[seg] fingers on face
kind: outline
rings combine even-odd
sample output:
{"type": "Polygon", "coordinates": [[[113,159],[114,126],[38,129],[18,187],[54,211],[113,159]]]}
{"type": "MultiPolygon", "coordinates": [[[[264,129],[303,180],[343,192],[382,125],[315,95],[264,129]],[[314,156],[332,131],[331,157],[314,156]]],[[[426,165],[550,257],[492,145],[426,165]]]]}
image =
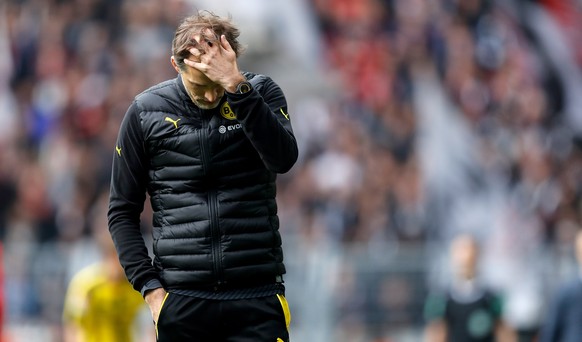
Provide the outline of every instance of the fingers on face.
{"type": "Polygon", "coordinates": [[[222,35],[220,38],[221,43],[223,48],[228,51],[232,51],[232,48],[225,35],[222,35]]]}
{"type": "Polygon", "coordinates": [[[198,60],[200,59],[200,58],[204,53],[205,52],[199,49],[200,48],[193,47],[188,50],[193,57],[198,60]]]}
{"type": "Polygon", "coordinates": [[[183,61],[190,66],[199,69],[201,64],[206,63],[213,57],[214,53],[203,48],[202,44],[198,44],[192,47],[188,50],[191,55],[183,61]]]}
{"type": "Polygon", "coordinates": [[[192,61],[194,60],[188,59],[184,59],[184,63],[189,66],[194,68],[198,68],[197,62],[192,61]]]}
{"type": "Polygon", "coordinates": [[[232,51],[232,48],[225,35],[217,36],[214,32],[208,29],[200,34],[193,35],[191,41],[192,47],[188,50],[192,56],[185,60],[187,65],[199,69],[201,64],[207,64],[218,54],[228,53],[232,51]]]}
{"type": "Polygon", "coordinates": [[[214,41],[214,42],[210,39],[206,37],[200,36],[195,36],[191,41],[192,45],[188,51],[189,51],[192,56],[195,60],[202,60],[205,58],[211,58],[218,53],[220,53],[219,47],[221,43],[214,41]]]}
{"type": "Polygon", "coordinates": [[[196,34],[192,37],[192,41],[200,46],[202,50],[207,51],[210,49],[215,48],[220,46],[220,38],[215,32],[210,29],[206,29],[198,34],[196,34]]]}

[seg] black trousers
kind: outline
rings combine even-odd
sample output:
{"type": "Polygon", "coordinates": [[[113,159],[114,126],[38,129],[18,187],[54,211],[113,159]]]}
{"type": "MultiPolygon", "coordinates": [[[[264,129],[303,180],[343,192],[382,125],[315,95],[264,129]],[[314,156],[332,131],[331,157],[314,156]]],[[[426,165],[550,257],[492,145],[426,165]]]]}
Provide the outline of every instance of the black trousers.
{"type": "Polygon", "coordinates": [[[260,298],[233,300],[209,300],[169,293],[163,303],[156,326],[157,342],[289,342],[289,331],[290,315],[286,299],[281,295],[276,295],[260,298]]]}

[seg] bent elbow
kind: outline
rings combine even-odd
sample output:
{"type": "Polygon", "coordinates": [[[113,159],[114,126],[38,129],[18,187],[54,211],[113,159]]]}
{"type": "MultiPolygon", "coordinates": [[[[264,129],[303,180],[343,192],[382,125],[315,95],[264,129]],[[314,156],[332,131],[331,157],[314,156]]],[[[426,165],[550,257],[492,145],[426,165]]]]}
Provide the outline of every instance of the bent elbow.
{"type": "Polygon", "coordinates": [[[294,148],[289,151],[285,156],[281,156],[276,164],[272,164],[268,167],[270,171],[275,173],[282,174],[289,172],[296,162],[298,158],[298,150],[295,144],[294,148]]]}

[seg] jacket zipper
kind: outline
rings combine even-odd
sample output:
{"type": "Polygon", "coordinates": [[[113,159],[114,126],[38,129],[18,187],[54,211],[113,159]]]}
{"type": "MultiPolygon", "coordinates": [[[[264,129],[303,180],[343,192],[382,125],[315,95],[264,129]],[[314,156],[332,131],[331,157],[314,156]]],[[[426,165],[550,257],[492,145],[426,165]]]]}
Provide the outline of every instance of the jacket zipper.
{"type": "Polygon", "coordinates": [[[210,222],[211,226],[211,233],[213,256],[213,262],[214,270],[218,279],[217,286],[213,289],[218,290],[220,286],[224,283],[223,279],[223,275],[222,254],[220,246],[220,232],[218,222],[218,209],[217,211],[218,204],[217,195],[215,190],[211,190],[209,194],[209,201],[211,218],[210,222]]]}
{"type": "MultiPolygon", "coordinates": [[[[223,274],[222,255],[220,245],[220,231],[218,221],[218,200],[216,190],[211,188],[208,192],[208,201],[210,216],[210,221],[211,243],[212,249],[213,269],[218,279],[217,284],[213,289],[218,290],[220,285],[223,283],[223,274]]],[[[205,174],[208,176],[209,172],[210,150],[208,144],[208,129],[209,123],[206,117],[206,113],[202,113],[202,128],[199,136],[201,152],[201,159],[205,174]]]]}

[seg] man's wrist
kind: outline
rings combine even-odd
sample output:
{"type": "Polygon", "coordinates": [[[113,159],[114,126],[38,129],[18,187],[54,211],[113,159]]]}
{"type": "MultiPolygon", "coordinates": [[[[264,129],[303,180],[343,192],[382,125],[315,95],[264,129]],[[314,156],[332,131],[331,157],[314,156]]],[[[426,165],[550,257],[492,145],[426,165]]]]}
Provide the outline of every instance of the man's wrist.
{"type": "Polygon", "coordinates": [[[149,305],[151,306],[161,302],[167,293],[164,288],[159,288],[155,289],[146,291],[146,293],[144,297],[144,301],[149,305]]]}
{"type": "Polygon", "coordinates": [[[229,82],[228,86],[225,87],[225,90],[229,93],[235,93],[239,84],[246,81],[246,78],[241,74],[239,74],[239,77],[235,77],[231,82],[229,82]]]}
{"type": "Polygon", "coordinates": [[[154,290],[158,288],[163,288],[163,286],[159,280],[157,279],[153,279],[151,280],[150,280],[142,287],[140,291],[143,298],[144,296],[144,299],[148,291],[154,290]]]}

